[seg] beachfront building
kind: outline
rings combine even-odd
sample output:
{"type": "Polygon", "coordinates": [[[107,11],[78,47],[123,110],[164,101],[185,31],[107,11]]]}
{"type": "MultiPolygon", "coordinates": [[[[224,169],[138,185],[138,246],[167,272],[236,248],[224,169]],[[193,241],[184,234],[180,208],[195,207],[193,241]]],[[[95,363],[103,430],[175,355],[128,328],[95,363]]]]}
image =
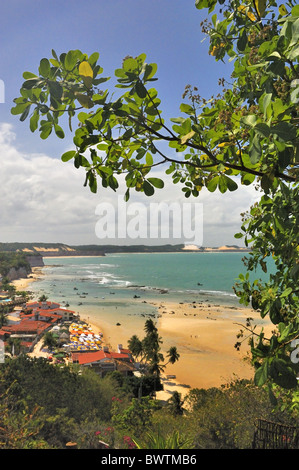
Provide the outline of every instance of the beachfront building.
{"type": "Polygon", "coordinates": [[[60,308],[60,304],[56,302],[46,301],[37,301],[33,302],[27,302],[26,305],[26,309],[30,309],[34,310],[39,309],[45,310],[48,309],[52,309],[60,308]]]}
{"type": "Polygon", "coordinates": [[[62,320],[62,315],[59,315],[49,310],[40,310],[36,311],[33,311],[29,313],[20,312],[20,317],[22,320],[33,321],[42,321],[47,322],[53,324],[60,323],[62,320]]]}
{"type": "Polygon", "coordinates": [[[62,321],[66,321],[67,322],[75,320],[77,317],[76,313],[73,311],[65,308],[59,307],[55,308],[52,308],[48,310],[49,313],[57,315],[61,317],[62,321]]]}
{"type": "Polygon", "coordinates": [[[104,348],[100,351],[91,351],[73,352],[71,355],[71,360],[73,364],[77,364],[83,367],[90,367],[97,373],[103,378],[108,372],[112,372],[117,370],[125,375],[132,375],[135,369],[133,362],[132,362],[130,354],[125,353],[113,352],[109,352],[108,348],[104,348]]]}
{"type": "Polygon", "coordinates": [[[47,301],[41,302],[27,302],[25,307],[23,309],[23,313],[28,319],[32,315],[36,320],[39,319],[45,320],[47,316],[57,316],[63,321],[72,321],[77,318],[75,311],[64,308],[61,307],[59,303],[47,301]]]}
{"type": "Polygon", "coordinates": [[[15,324],[9,325],[2,325],[0,339],[3,339],[4,345],[8,339],[17,339],[21,340],[22,349],[26,352],[32,351],[34,346],[44,334],[52,328],[52,323],[50,323],[39,321],[35,321],[21,320],[20,322],[15,324]]]}
{"type": "Polygon", "coordinates": [[[52,330],[57,325],[65,321],[68,321],[74,318],[75,312],[70,310],[61,308],[59,303],[53,302],[28,302],[23,307],[18,316],[20,318],[12,324],[2,326],[0,333],[0,339],[2,339],[7,346],[8,339],[21,339],[22,352],[32,352],[35,345],[42,337],[46,332],[52,330]]]}

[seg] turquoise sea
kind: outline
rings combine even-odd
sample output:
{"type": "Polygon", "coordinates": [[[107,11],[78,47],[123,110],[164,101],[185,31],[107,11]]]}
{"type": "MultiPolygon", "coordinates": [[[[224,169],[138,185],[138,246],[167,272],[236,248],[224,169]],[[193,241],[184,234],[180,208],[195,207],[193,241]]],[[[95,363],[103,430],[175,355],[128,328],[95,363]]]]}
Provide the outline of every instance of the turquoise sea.
{"type": "MultiPolygon", "coordinates": [[[[244,253],[239,252],[229,253],[218,253],[154,253],[108,254],[103,257],[74,257],[44,258],[43,276],[37,281],[30,284],[30,289],[36,297],[44,293],[51,300],[56,301],[83,315],[112,323],[125,321],[129,316],[142,317],[147,314],[157,314],[150,301],[173,302],[185,302],[198,301],[216,304],[235,306],[239,305],[239,300],[235,295],[232,288],[238,275],[245,272],[242,260],[244,253]]],[[[262,276],[263,272],[259,272],[256,276],[262,276]]]]}

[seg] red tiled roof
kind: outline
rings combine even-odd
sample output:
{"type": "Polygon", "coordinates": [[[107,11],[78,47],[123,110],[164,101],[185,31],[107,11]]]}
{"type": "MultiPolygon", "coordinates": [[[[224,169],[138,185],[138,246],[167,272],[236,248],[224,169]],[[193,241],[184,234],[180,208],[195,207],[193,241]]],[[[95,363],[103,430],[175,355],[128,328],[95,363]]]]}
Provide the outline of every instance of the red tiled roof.
{"type": "Polygon", "coordinates": [[[6,334],[10,335],[11,333],[8,331],[6,331],[2,329],[0,329],[0,337],[6,334]]]}
{"type": "Polygon", "coordinates": [[[58,311],[61,312],[66,313],[66,312],[74,314],[76,312],[74,311],[60,307],[52,309],[50,309],[46,310],[46,311],[54,313],[58,311]]]}
{"type": "MultiPolygon", "coordinates": [[[[30,302],[26,303],[26,307],[31,308],[35,306],[37,306],[37,308],[43,308],[41,307],[45,305],[52,306],[50,305],[55,305],[59,307],[60,307],[60,304],[56,302],[49,301],[41,302],[36,301],[34,302],[30,302]]],[[[53,308],[55,308],[54,306],[53,308]]]]}
{"type": "Polygon", "coordinates": [[[21,322],[20,323],[2,327],[2,330],[8,331],[11,333],[29,332],[33,333],[37,333],[37,334],[49,327],[49,324],[41,321],[21,320],[21,322]]]}
{"type": "MultiPolygon", "coordinates": [[[[55,310],[44,310],[40,309],[42,310],[38,310],[38,315],[42,316],[53,317],[58,317],[62,318],[62,316],[55,312],[59,309],[55,310]]],[[[34,311],[32,315],[35,315],[36,311],[35,313],[34,311]]]]}
{"type": "Polygon", "coordinates": [[[121,353],[124,354],[131,354],[131,351],[128,349],[120,348],[121,353]]]}
{"type": "Polygon", "coordinates": [[[78,361],[80,365],[81,364],[84,364],[99,361],[105,358],[107,353],[103,351],[97,351],[95,352],[89,352],[85,353],[77,352],[72,354],[72,357],[73,361],[78,361]]]}
{"type": "Polygon", "coordinates": [[[34,311],[30,314],[22,313],[21,312],[20,317],[25,320],[30,318],[34,318],[36,314],[37,314],[44,317],[48,317],[50,322],[55,321],[58,319],[62,319],[62,315],[59,315],[58,313],[50,311],[51,310],[38,310],[38,313],[34,312],[34,311]]]}
{"type": "Polygon", "coordinates": [[[101,351],[89,352],[76,352],[72,354],[72,357],[73,361],[78,361],[80,365],[81,364],[85,364],[93,362],[96,362],[105,359],[121,359],[128,358],[128,354],[122,354],[114,352],[106,352],[102,350],[101,351]]]}
{"type": "Polygon", "coordinates": [[[31,342],[25,341],[21,341],[21,346],[30,347],[31,347],[33,343],[31,342]]]}
{"type": "Polygon", "coordinates": [[[128,354],[127,353],[123,353],[111,352],[110,354],[112,358],[117,359],[121,359],[128,358],[128,354]]]}

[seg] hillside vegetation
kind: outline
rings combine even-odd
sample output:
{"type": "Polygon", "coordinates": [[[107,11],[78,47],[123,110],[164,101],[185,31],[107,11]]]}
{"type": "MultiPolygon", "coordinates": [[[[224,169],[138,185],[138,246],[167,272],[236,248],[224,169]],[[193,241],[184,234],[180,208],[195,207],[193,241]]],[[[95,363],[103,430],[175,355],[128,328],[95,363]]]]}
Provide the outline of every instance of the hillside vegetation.
{"type": "Polygon", "coordinates": [[[279,411],[273,412],[266,392],[247,381],[237,381],[221,388],[201,389],[192,389],[184,402],[176,394],[166,403],[153,399],[148,395],[137,399],[138,387],[138,377],[124,377],[118,372],[108,374],[105,378],[101,378],[89,369],[79,374],[76,368],[52,364],[42,358],[30,358],[26,355],[13,359],[7,359],[4,364],[0,364],[0,448],[5,449],[41,448],[62,449],[71,441],[80,449],[100,448],[99,441],[103,441],[105,446],[121,449],[148,448],[222,449],[251,448],[255,429],[256,418],[263,418],[291,424],[295,422],[290,416],[279,411]]]}

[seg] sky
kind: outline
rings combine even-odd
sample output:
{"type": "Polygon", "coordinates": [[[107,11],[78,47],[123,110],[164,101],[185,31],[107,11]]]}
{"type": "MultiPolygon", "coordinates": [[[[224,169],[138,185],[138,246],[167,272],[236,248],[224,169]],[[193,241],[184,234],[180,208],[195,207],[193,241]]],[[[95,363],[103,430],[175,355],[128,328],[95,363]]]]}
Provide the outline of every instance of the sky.
{"type": "Polygon", "coordinates": [[[148,62],[154,62],[158,64],[157,80],[154,84],[158,91],[165,120],[180,115],[179,107],[186,84],[197,86],[200,95],[207,98],[219,91],[218,78],[229,75],[231,64],[216,63],[208,53],[208,42],[202,32],[200,24],[206,13],[195,9],[195,0],[97,0],[77,1],[11,0],[1,5],[3,19],[0,34],[0,79],[4,89],[4,98],[0,105],[0,242],[30,242],[63,243],[71,245],[94,244],[142,244],[189,243],[202,241],[202,246],[215,246],[241,244],[234,237],[241,224],[241,213],[247,210],[259,196],[253,187],[240,187],[237,192],[221,194],[217,191],[211,194],[204,188],[197,199],[188,199],[189,206],[196,214],[196,208],[201,208],[201,227],[193,220],[193,233],[179,232],[164,236],[162,219],[159,235],[149,235],[150,203],[158,205],[162,203],[170,205],[175,202],[177,210],[175,217],[180,216],[182,220],[186,211],[186,200],[180,188],[163,174],[159,174],[165,181],[165,188],[149,199],[145,195],[135,193],[125,208],[120,202],[125,190],[121,180],[119,193],[102,188],[94,195],[83,185],[85,177],[84,169],[75,169],[72,162],[62,163],[60,157],[64,152],[73,148],[71,132],[67,132],[64,140],[51,136],[46,140],[40,139],[38,132],[31,133],[28,122],[20,122],[18,116],[13,116],[10,111],[24,81],[22,75],[24,71],[37,73],[40,60],[44,57],[50,58],[52,48],[58,55],[71,49],[79,49],[85,53],[90,54],[97,51],[100,55],[99,63],[104,69],[103,76],[112,76],[126,55],[136,56],[145,52],[148,62]],[[116,231],[113,239],[105,218],[110,209],[115,216],[115,228],[119,227],[119,213],[125,211],[127,216],[126,237],[116,231]],[[201,230],[201,236],[194,237],[195,230],[201,230]]]}

